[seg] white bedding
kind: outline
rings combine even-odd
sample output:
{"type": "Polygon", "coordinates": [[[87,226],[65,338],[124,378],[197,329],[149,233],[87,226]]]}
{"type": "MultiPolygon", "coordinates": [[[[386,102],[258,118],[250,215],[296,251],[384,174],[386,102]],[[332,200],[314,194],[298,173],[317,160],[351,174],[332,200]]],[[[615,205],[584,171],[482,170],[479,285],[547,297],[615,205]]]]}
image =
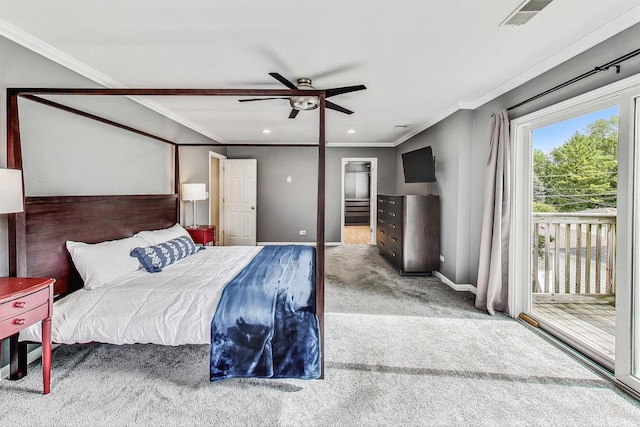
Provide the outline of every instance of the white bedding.
{"type": "MultiPolygon", "coordinates": [[[[149,273],[141,269],[95,289],[81,289],[54,303],[52,323],[52,339],[54,343],[68,344],[90,342],[99,342],[117,344],[150,343],[172,346],[186,344],[210,344],[211,322],[224,287],[235,276],[261,251],[262,247],[209,247],[165,268],[160,273],[149,273]]],[[[40,342],[41,328],[39,323],[19,333],[19,340],[40,342]]]]}

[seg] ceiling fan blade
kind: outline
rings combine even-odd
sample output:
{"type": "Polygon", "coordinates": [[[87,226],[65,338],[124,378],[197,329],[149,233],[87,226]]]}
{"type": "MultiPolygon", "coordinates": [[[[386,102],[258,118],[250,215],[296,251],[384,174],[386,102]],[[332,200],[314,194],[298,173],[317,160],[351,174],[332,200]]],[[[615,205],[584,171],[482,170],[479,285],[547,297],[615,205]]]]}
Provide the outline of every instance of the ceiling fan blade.
{"type": "Polygon", "coordinates": [[[329,97],[341,94],[357,91],[366,89],[366,86],[362,85],[357,85],[355,86],[351,86],[336,88],[327,89],[325,92],[326,92],[326,97],[329,97]]]}
{"type": "Polygon", "coordinates": [[[289,119],[293,119],[298,115],[299,111],[300,110],[294,109],[292,109],[289,116],[289,119]]]}
{"type": "Polygon", "coordinates": [[[353,111],[347,109],[329,101],[325,101],[325,105],[327,109],[331,109],[337,111],[347,114],[353,114],[353,111]]]}
{"type": "Polygon", "coordinates": [[[243,102],[258,101],[266,100],[283,99],[290,99],[286,97],[271,97],[269,98],[262,98],[244,99],[240,99],[239,102],[243,102]]]}
{"type": "Polygon", "coordinates": [[[291,89],[297,89],[297,86],[293,83],[288,80],[278,73],[269,73],[269,75],[270,75],[279,81],[284,85],[291,89]]]}
{"type": "Polygon", "coordinates": [[[319,73],[314,74],[309,77],[313,80],[319,79],[346,72],[356,68],[361,64],[355,63],[350,63],[352,64],[347,64],[335,67],[331,69],[325,70],[319,73]]]}

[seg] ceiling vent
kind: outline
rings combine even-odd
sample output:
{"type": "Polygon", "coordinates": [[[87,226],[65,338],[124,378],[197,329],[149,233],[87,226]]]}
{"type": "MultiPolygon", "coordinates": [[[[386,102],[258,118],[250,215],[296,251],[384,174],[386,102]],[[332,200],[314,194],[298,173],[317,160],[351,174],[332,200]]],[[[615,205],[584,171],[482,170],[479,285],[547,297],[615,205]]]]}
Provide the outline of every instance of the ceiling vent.
{"type": "Polygon", "coordinates": [[[520,26],[525,24],[538,13],[554,0],[528,0],[524,2],[503,21],[499,26],[520,26]]]}

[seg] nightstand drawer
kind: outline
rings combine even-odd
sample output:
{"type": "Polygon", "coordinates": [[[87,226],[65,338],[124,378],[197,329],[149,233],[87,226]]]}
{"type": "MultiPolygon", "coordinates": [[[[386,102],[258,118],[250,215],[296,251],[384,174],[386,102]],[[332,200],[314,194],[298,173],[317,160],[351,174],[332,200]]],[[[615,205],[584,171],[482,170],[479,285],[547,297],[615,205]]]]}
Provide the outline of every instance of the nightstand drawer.
{"type": "Polygon", "coordinates": [[[48,317],[49,313],[49,304],[45,302],[40,306],[18,314],[5,320],[0,321],[0,336],[4,337],[12,335],[48,317]]]}
{"type": "Polygon", "coordinates": [[[17,316],[21,314],[29,311],[42,304],[47,302],[49,299],[49,289],[46,288],[7,302],[0,304],[0,321],[17,316]]]}

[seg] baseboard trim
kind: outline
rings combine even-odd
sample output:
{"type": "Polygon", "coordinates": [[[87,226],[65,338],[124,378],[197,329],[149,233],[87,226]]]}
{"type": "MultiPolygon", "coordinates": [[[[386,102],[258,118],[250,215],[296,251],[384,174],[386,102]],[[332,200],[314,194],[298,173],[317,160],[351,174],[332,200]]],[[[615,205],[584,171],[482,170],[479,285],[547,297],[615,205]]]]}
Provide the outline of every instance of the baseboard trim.
{"type": "Polygon", "coordinates": [[[441,273],[437,271],[433,272],[434,276],[438,277],[441,281],[456,291],[465,291],[473,293],[475,296],[476,292],[476,287],[471,284],[457,284],[449,279],[441,273]]]}
{"type": "MultiPolygon", "coordinates": [[[[316,241],[298,241],[296,242],[257,242],[258,247],[259,246],[274,245],[299,245],[316,246],[316,241]]],[[[325,242],[325,246],[338,246],[343,244],[340,242],[325,242]]]]}

